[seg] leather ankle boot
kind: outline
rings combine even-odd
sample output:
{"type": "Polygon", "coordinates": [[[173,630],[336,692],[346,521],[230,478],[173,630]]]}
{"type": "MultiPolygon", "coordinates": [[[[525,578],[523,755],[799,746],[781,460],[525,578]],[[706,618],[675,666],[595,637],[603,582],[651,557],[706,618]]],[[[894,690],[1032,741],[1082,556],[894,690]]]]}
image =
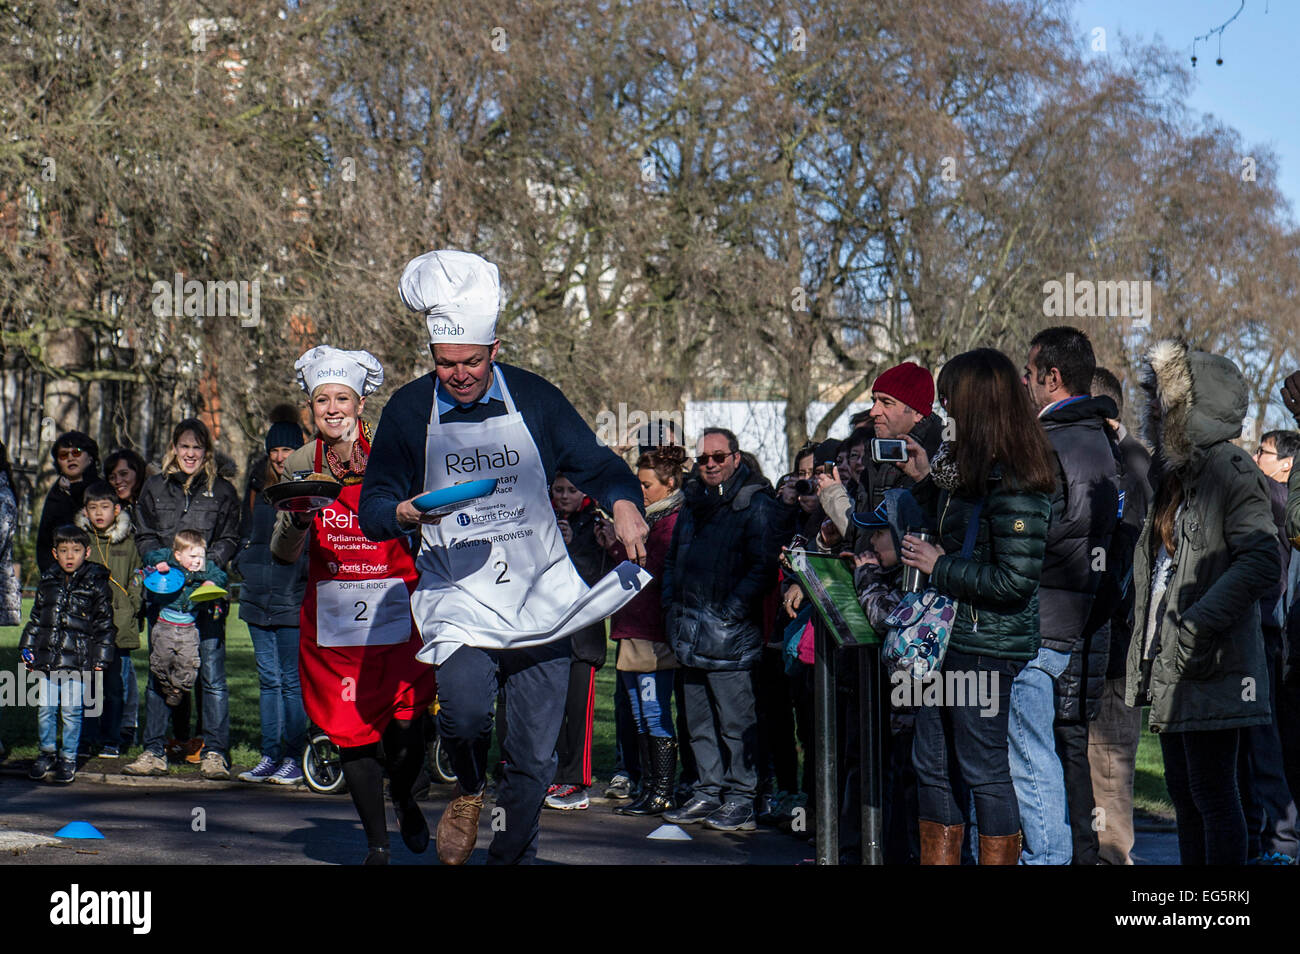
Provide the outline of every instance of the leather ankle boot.
{"type": "Polygon", "coordinates": [[[979,840],[979,865],[1014,865],[1018,864],[1021,852],[1021,832],[1006,836],[987,836],[980,833],[979,840]]]}
{"type": "MultiPolygon", "coordinates": [[[[961,865],[961,849],[964,832],[964,825],[944,825],[938,822],[921,819],[919,823],[921,857],[920,864],[925,865],[961,865]]],[[[981,850],[984,844],[981,837],[981,850]]]]}

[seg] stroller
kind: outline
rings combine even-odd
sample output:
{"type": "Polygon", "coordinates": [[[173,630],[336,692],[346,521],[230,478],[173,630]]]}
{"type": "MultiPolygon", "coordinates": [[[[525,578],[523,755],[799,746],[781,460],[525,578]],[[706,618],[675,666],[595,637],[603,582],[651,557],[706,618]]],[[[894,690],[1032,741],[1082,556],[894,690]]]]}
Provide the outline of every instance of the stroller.
{"type": "MultiPolygon", "coordinates": [[[[320,794],[335,794],[343,792],[345,788],[340,750],[323,731],[313,725],[309,727],[308,739],[302,758],[304,780],[309,789],[320,794]]],[[[422,718],[426,743],[426,770],[428,777],[447,784],[456,782],[456,776],[443,749],[437,732],[435,719],[439,706],[436,697],[422,718]]]]}

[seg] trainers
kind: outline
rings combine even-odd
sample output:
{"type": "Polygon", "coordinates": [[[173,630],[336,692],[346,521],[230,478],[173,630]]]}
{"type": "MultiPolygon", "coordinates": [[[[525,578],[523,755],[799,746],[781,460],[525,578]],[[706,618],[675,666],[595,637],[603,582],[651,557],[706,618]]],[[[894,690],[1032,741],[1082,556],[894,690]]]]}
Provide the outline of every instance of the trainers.
{"type": "Polygon", "coordinates": [[[703,819],[704,825],[709,828],[721,831],[755,831],[757,827],[754,811],[749,803],[743,802],[728,802],[703,819]]]}
{"type": "Polygon", "coordinates": [[[272,784],[287,785],[301,784],[304,780],[304,774],[297,760],[290,757],[286,757],[267,780],[272,784]]]}
{"type": "Polygon", "coordinates": [[[137,759],[122,768],[123,774],[134,776],[165,776],[168,772],[168,763],[166,759],[146,750],[137,759]]]}
{"type": "Polygon", "coordinates": [[[33,780],[44,781],[54,772],[56,761],[56,757],[54,753],[41,752],[35,760],[29,773],[29,778],[33,780]]]}
{"type": "Polygon", "coordinates": [[[214,750],[208,750],[201,756],[200,773],[204,778],[212,780],[225,780],[230,778],[229,769],[224,756],[214,750]]]}
{"type": "Polygon", "coordinates": [[[662,817],[667,821],[677,825],[690,824],[701,822],[722,807],[719,801],[703,796],[694,796],[680,808],[665,812],[662,817]]]}
{"type": "Polygon", "coordinates": [[[465,795],[457,783],[453,798],[444,811],[437,827],[437,849],[440,862],[446,865],[463,865],[471,856],[477,841],[479,816],[483,805],[484,797],[482,793],[475,795],[465,795]]]}
{"type": "Polygon", "coordinates": [[[1296,863],[1295,859],[1291,856],[1284,853],[1276,852],[1262,853],[1246,863],[1252,865],[1292,865],[1296,863]]]}
{"type": "Polygon", "coordinates": [[[627,799],[631,797],[632,791],[632,781],[628,773],[619,771],[611,779],[604,792],[604,797],[616,799],[627,799]]]}
{"type": "Polygon", "coordinates": [[[555,792],[547,796],[544,803],[546,807],[558,810],[586,810],[589,806],[589,797],[585,787],[573,785],[566,785],[561,787],[555,792]]]}
{"type": "Polygon", "coordinates": [[[53,782],[63,784],[68,784],[74,782],[76,775],[76,761],[73,759],[60,758],[58,761],[57,767],[53,776],[53,782]]]}
{"type": "Polygon", "coordinates": [[[120,751],[118,746],[113,744],[105,744],[98,753],[96,757],[107,759],[120,757],[120,751]]]}
{"type": "Polygon", "coordinates": [[[276,773],[278,766],[277,762],[263,755],[260,760],[254,768],[240,773],[237,777],[240,781],[251,782],[260,782],[268,780],[276,773]]]}

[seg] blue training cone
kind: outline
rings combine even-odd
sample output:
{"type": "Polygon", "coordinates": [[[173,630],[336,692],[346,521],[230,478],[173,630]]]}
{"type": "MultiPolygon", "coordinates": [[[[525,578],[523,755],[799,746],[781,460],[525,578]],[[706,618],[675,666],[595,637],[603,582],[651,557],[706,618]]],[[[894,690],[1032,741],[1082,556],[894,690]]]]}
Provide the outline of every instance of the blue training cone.
{"type": "Polygon", "coordinates": [[[73,821],[55,833],[56,837],[75,839],[103,839],[105,836],[92,825],[84,821],[73,821]]]}

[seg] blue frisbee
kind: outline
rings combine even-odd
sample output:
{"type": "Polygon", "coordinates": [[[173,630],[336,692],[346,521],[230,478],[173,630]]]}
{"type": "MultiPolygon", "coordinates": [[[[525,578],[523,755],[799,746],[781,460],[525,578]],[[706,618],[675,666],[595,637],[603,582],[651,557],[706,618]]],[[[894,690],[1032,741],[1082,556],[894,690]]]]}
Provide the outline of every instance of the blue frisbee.
{"type": "Polygon", "coordinates": [[[413,501],[412,505],[423,514],[438,516],[449,514],[463,508],[464,504],[472,500],[488,496],[495,493],[498,483],[496,478],[471,481],[424,494],[413,501]]]}
{"type": "Polygon", "coordinates": [[[155,570],[146,574],[143,580],[144,587],[154,593],[164,595],[175,593],[184,587],[186,573],[172,566],[167,573],[160,573],[155,570]]]}

